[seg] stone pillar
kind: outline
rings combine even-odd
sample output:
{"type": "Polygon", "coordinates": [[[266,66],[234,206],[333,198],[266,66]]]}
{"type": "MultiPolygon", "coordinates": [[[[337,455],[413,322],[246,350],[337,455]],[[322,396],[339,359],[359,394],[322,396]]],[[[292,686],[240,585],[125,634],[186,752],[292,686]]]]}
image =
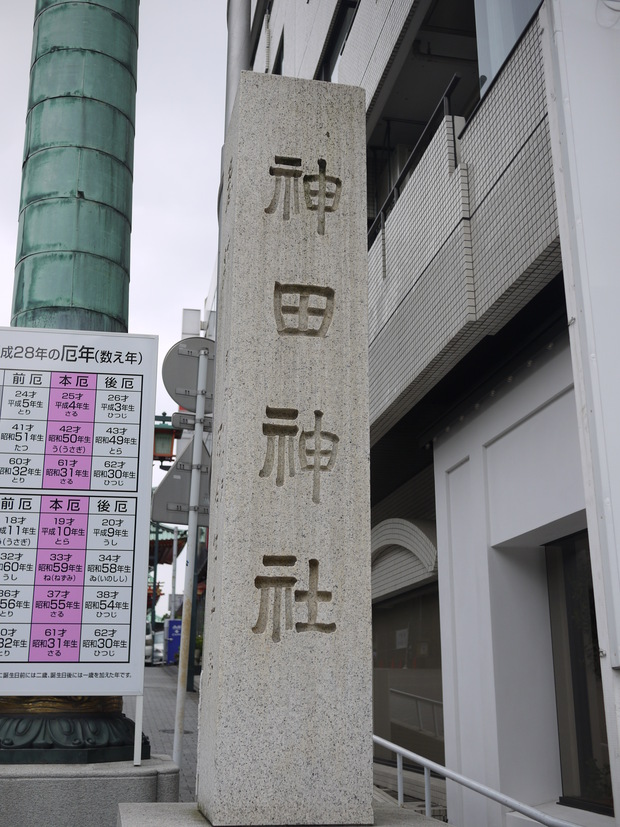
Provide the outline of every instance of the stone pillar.
{"type": "Polygon", "coordinates": [[[371,659],[365,142],[365,99],[362,89],[243,72],[224,151],[210,540],[198,761],[198,807],[214,825],[321,824],[372,824],[371,659]]]}

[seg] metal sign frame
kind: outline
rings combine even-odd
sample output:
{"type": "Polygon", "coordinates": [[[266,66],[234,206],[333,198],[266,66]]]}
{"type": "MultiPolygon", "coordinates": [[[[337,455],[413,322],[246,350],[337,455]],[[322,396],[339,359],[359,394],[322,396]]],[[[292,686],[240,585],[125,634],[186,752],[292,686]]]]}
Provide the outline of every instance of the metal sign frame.
{"type": "Polygon", "coordinates": [[[157,336],[13,328],[0,328],[0,692],[4,695],[139,695],[143,692],[144,652],[157,352],[157,336]]]}

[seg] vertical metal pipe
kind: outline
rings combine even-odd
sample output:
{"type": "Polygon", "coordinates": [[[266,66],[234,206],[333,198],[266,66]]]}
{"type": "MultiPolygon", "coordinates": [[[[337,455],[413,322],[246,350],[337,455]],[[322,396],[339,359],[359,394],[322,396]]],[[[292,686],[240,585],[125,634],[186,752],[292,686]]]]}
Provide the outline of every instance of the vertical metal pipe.
{"type": "Polygon", "coordinates": [[[397,799],[399,808],[404,806],[403,772],[403,758],[401,754],[397,752],[397,799]]]}
{"type": "Polygon", "coordinates": [[[266,43],[265,66],[265,73],[269,72],[271,56],[271,39],[270,16],[270,10],[268,9],[265,15],[265,37],[266,43]]]}
{"type": "MultiPolygon", "coordinates": [[[[151,608],[151,622],[153,633],[155,633],[156,614],[157,592],[157,581],[159,552],[159,545],[160,523],[156,521],[155,526],[154,555],[153,566],[153,590],[151,608]]],[[[152,657],[154,658],[154,643],[153,645],[152,657]]]]}
{"type": "Polygon", "coordinates": [[[432,815],[431,786],[431,778],[430,769],[427,767],[424,768],[425,792],[425,815],[430,818],[432,815]]]}
{"type": "MultiPolygon", "coordinates": [[[[198,572],[194,564],[194,576],[192,588],[192,611],[190,629],[190,641],[187,672],[186,689],[189,692],[195,692],[194,682],[196,670],[195,665],[196,636],[197,618],[197,596],[198,572]]],[[[196,549],[196,561],[198,557],[198,543],[196,549]]]]}
{"type": "Polygon", "coordinates": [[[186,550],[186,563],[180,649],[179,656],[173,749],[173,760],[180,768],[182,756],[182,740],[184,724],[186,690],[190,645],[192,610],[194,599],[194,572],[198,534],[198,512],[206,401],[208,357],[209,353],[206,349],[200,351],[199,360],[195,420],[192,454],[192,467],[190,479],[190,496],[186,550]]]}
{"type": "Polygon", "coordinates": [[[385,213],[381,210],[380,217],[381,246],[382,258],[382,276],[384,280],[387,276],[386,253],[386,234],[385,213]]]}
{"type": "Polygon", "coordinates": [[[132,192],[139,0],[36,0],[15,274],[12,325],[121,332],[127,330],[132,192]]]}
{"type": "Polygon", "coordinates": [[[177,567],[178,545],[178,526],[174,526],[173,533],[173,552],[172,575],[172,596],[173,604],[170,613],[173,620],[176,615],[176,573],[177,567]]]}
{"type": "Polygon", "coordinates": [[[140,693],[136,698],[135,726],[134,735],[134,751],[133,762],[134,766],[141,766],[142,731],[144,700],[144,695],[140,693]]]}
{"type": "Polygon", "coordinates": [[[233,107],[241,72],[251,68],[250,22],[251,16],[251,0],[228,0],[227,14],[228,36],[225,125],[227,129],[233,107]]]}

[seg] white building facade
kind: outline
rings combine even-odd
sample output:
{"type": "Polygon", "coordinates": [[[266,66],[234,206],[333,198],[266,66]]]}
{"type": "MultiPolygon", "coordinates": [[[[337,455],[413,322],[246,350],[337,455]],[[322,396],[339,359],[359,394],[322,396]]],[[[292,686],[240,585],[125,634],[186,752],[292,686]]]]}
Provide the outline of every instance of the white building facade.
{"type": "MultiPolygon", "coordinates": [[[[581,825],[611,825],[620,808],[620,579],[614,526],[620,519],[620,395],[616,363],[620,197],[620,174],[615,156],[620,128],[620,2],[612,0],[397,0],[253,0],[250,13],[253,70],[363,86],[367,100],[373,602],[375,733],[514,797],[581,825]]],[[[451,783],[447,785],[448,821],[463,827],[515,826],[525,820],[451,783]]],[[[378,764],[391,756],[378,750],[378,764]]]]}

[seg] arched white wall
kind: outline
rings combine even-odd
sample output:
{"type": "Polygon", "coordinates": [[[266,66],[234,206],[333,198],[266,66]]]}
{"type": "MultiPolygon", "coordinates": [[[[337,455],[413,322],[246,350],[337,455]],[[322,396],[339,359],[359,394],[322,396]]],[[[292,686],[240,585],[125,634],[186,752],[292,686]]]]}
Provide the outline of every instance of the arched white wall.
{"type": "Polygon", "coordinates": [[[385,520],[373,528],[371,535],[372,573],[372,601],[400,592],[431,579],[436,579],[437,567],[437,552],[435,540],[435,529],[433,524],[393,518],[385,520]]]}

